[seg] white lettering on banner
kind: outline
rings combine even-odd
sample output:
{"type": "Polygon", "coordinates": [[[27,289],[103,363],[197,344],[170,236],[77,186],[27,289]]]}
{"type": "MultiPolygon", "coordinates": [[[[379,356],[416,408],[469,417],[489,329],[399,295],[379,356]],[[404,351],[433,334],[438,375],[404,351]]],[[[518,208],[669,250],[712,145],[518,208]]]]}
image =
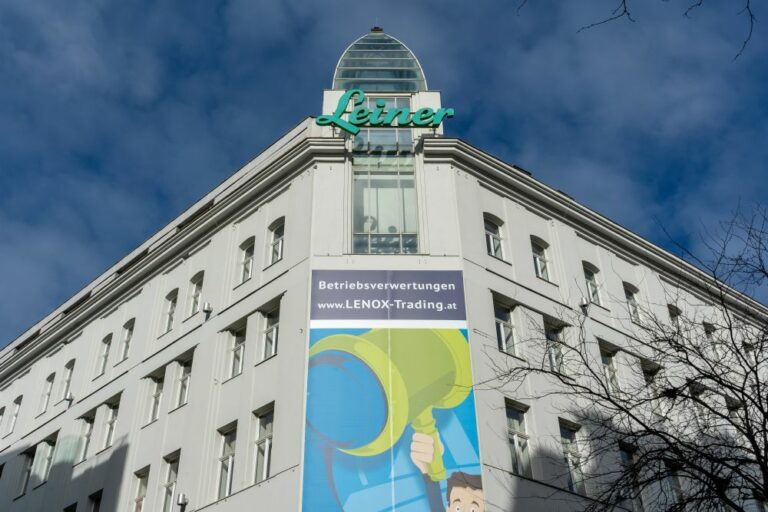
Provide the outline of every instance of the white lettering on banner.
{"type": "Polygon", "coordinates": [[[452,291],[457,289],[455,283],[423,283],[413,282],[407,283],[401,282],[397,283],[387,282],[371,282],[349,281],[330,281],[318,280],[318,290],[391,290],[395,291],[418,290],[424,290],[437,292],[444,291],[452,291]]]}

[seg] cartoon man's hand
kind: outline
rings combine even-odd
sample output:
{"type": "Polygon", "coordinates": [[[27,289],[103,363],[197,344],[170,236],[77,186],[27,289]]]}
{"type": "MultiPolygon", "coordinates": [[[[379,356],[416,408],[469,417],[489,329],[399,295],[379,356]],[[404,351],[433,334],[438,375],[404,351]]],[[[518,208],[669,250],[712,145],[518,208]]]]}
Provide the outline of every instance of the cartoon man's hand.
{"type": "MultiPolygon", "coordinates": [[[[427,465],[432,462],[435,454],[435,450],[434,441],[432,437],[426,434],[415,432],[412,438],[410,455],[411,459],[423,475],[427,473],[427,465]]],[[[441,441],[439,447],[441,455],[444,451],[444,448],[441,441]]]]}

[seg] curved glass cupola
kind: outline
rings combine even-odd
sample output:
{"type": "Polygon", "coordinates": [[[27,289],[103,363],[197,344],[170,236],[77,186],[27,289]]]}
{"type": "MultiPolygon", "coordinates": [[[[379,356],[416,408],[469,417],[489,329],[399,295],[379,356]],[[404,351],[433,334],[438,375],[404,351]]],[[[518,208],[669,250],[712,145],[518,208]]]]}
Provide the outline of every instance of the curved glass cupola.
{"type": "Polygon", "coordinates": [[[428,90],[422,68],[414,54],[400,41],[387,34],[379,27],[373,27],[370,32],[353,42],[346,50],[340,59],[334,75],[333,89],[346,90],[357,88],[367,92],[415,92],[428,90]]]}

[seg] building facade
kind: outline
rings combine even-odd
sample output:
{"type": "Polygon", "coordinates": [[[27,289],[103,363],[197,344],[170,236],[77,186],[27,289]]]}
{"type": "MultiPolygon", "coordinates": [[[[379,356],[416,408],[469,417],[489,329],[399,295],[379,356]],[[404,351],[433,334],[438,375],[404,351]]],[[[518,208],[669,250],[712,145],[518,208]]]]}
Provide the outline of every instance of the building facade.
{"type": "MultiPolygon", "coordinates": [[[[579,426],[556,412],[558,397],[532,398],[545,383],[532,377],[521,386],[486,385],[498,381],[498,368],[548,357],[553,365],[564,364],[545,339],[571,336],[568,316],[590,306],[583,328],[597,357],[604,351],[615,383],[628,378],[625,367],[643,364],[642,357],[622,351],[641,309],[666,314],[671,289],[695,299],[708,284],[708,276],[513,166],[442,132],[453,112],[442,106],[439,92],[429,90],[419,62],[403,44],[376,28],[348,47],[339,61],[331,90],[325,90],[321,117],[346,119],[354,106],[365,107],[356,124],[340,126],[331,119],[307,118],[173,221],[0,352],[0,511],[105,511],[378,510],[433,511],[450,497],[449,475],[431,466],[439,460],[447,470],[482,479],[481,489],[465,480],[467,510],[566,510],[577,509],[588,492],[578,466],[579,426]],[[410,405],[423,400],[408,364],[435,369],[439,358],[431,351],[398,362],[393,334],[396,329],[456,330],[462,338],[446,343],[467,351],[469,386],[454,416],[446,392],[432,390],[426,406],[405,413],[402,428],[368,459],[352,451],[375,443],[357,439],[377,414],[396,417],[393,366],[400,369],[410,405]],[[375,345],[370,329],[387,332],[385,372],[376,375],[383,394],[372,393],[350,363],[329,364],[336,373],[327,378],[318,346],[330,328],[375,345]],[[399,300],[391,290],[430,285],[452,296],[458,311],[453,317],[428,305],[407,307],[402,316],[373,301],[399,300]],[[410,447],[416,433],[425,433],[433,449],[419,466],[410,447]],[[353,286],[368,279],[385,295],[360,295],[353,286]],[[338,315],[319,311],[320,300],[340,300],[338,315]],[[332,274],[339,288],[330,295],[320,288],[332,274]],[[562,456],[555,460],[535,455],[549,446],[562,456]],[[328,432],[342,432],[351,438],[328,439],[328,432]],[[531,343],[539,328],[545,335],[541,344],[531,343]],[[369,301],[357,307],[345,304],[349,299],[369,301]],[[437,428],[416,424],[425,417],[437,428]],[[392,457],[375,468],[381,454],[392,457]]],[[[463,355],[454,355],[448,387],[457,388],[463,355]]],[[[742,297],[744,308],[765,308],[742,297]]]]}

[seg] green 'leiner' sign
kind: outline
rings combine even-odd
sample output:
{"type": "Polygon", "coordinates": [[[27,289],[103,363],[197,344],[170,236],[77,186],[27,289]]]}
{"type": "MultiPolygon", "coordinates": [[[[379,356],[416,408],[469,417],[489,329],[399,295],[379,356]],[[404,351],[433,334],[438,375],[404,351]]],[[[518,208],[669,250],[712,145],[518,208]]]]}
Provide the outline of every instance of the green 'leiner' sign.
{"type": "Polygon", "coordinates": [[[334,113],[330,115],[321,115],[316,118],[316,123],[321,126],[334,125],[354,135],[358,133],[361,125],[377,126],[391,126],[396,119],[399,127],[410,126],[420,127],[439,126],[445,118],[454,117],[454,108],[441,108],[437,110],[430,108],[422,108],[413,112],[408,108],[395,108],[387,110],[385,100],[381,99],[376,101],[376,107],[372,110],[361,105],[365,98],[365,92],[359,89],[350,89],[340,98],[334,113]],[[355,108],[350,112],[347,119],[341,118],[351,100],[355,108]]]}

